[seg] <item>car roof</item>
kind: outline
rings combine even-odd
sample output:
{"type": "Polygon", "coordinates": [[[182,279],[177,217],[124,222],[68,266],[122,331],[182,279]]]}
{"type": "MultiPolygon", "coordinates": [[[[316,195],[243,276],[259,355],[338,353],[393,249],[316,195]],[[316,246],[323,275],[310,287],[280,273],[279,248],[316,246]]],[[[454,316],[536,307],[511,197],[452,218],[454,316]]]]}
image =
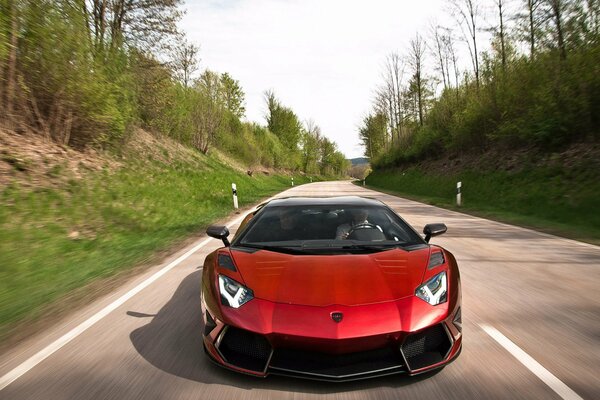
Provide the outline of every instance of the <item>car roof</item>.
{"type": "Polygon", "coordinates": [[[384,204],[378,200],[370,198],[357,196],[338,196],[334,197],[291,197],[274,199],[267,203],[264,207],[297,206],[312,206],[316,205],[343,206],[383,206],[384,204]]]}

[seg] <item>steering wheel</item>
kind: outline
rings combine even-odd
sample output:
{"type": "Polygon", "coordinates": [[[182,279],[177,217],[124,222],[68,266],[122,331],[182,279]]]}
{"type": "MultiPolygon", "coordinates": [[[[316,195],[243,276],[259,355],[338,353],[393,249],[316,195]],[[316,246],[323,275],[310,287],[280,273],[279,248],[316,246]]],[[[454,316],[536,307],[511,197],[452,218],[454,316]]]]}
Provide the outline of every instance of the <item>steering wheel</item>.
{"type": "Polygon", "coordinates": [[[371,223],[365,222],[363,222],[352,227],[348,232],[346,238],[351,240],[351,236],[357,231],[369,229],[374,229],[381,233],[381,236],[384,236],[380,228],[376,225],[371,223]]]}

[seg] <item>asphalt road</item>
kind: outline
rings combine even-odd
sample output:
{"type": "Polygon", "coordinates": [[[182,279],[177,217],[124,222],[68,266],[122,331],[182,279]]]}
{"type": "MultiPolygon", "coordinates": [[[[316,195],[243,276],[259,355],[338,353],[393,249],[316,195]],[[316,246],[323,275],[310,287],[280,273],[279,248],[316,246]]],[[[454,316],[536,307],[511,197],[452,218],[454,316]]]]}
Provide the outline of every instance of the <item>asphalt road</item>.
{"type": "Polygon", "coordinates": [[[199,292],[202,266],[205,255],[221,245],[216,240],[204,241],[206,245],[195,252],[191,245],[127,283],[123,287],[0,356],[0,399],[303,399],[307,398],[332,399],[519,399],[600,398],[600,248],[438,208],[357,187],[348,182],[326,182],[295,187],[279,195],[361,195],[375,197],[385,202],[419,230],[428,222],[446,222],[449,233],[431,240],[454,253],[460,265],[463,289],[463,352],[456,361],[437,373],[417,377],[395,376],[348,383],[314,382],[273,376],[266,379],[258,379],[236,374],[212,365],[202,352],[199,292]],[[494,329],[519,348],[510,352],[488,333],[494,329]],[[185,254],[190,255],[179,263],[172,262],[185,254]]]}

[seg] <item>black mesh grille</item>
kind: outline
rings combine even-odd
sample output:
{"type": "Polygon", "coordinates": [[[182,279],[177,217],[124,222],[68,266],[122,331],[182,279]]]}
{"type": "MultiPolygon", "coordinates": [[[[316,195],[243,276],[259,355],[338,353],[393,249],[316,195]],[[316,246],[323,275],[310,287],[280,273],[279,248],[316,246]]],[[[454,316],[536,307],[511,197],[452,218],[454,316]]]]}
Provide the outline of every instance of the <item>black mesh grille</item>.
{"type": "Polygon", "coordinates": [[[271,347],[266,338],[261,335],[233,327],[228,327],[218,349],[227,362],[235,366],[254,371],[261,371],[265,370],[271,351],[271,347]]]}
{"type": "Polygon", "coordinates": [[[405,340],[402,346],[402,351],[411,370],[416,370],[443,361],[451,347],[451,342],[442,324],[434,326],[416,334],[409,335],[405,340]]]}
{"type": "Polygon", "coordinates": [[[269,367],[271,372],[300,376],[308,376],[331,380],[340,380],[380,375],[388,373],[405,371],[401,356],[398,351],[390,348],[383,348],[374,350],[339,355],[289,349],[276,349],[269,367]]]}

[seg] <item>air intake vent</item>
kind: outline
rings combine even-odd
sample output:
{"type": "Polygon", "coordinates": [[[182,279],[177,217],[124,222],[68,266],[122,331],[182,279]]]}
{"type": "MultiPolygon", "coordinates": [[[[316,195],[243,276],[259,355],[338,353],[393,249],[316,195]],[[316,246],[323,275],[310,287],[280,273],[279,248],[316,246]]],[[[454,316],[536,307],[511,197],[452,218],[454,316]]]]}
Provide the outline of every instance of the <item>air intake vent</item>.
{"type": "Polygon", "coordinates": [[[230,326],[227,327],[219,346],[219,351],[228,363],[238,367],[253,371],[261,372],[265,370],[272,350],[270,344],[264,336],[230,326]]]}
{"type": "Polygon", "coordinates": [[[443,326],[439,324],[420,332],[408,336],[405,340],[401,347],[403,353],[408,365],[411,370],[417,370],[435,364],[444,360],[447,356],[452,344],[446,331],[443,326]]]}
{"type": "Polygon", "coordinates": [[[444,264],[445,261],[444,256],[442,252],[433,252],[430,257],[428,265],[428,269],[431,269],[440,265],[444,264]]]}
{"type": "Polygon", "coordinates": [[[235,272],[237,271],[234,263],[230,256],[226,254],[219,254],[218,257],[218,265],[221,267],[231,271],[235,272]]]}
{"type": "Polygon", "coordinates": [[[212,330],[216,327],[216,323],[208,311],[206,311],[206,321],[204,329],[204,335],[207,336],[209,335],[212,330]]]}

